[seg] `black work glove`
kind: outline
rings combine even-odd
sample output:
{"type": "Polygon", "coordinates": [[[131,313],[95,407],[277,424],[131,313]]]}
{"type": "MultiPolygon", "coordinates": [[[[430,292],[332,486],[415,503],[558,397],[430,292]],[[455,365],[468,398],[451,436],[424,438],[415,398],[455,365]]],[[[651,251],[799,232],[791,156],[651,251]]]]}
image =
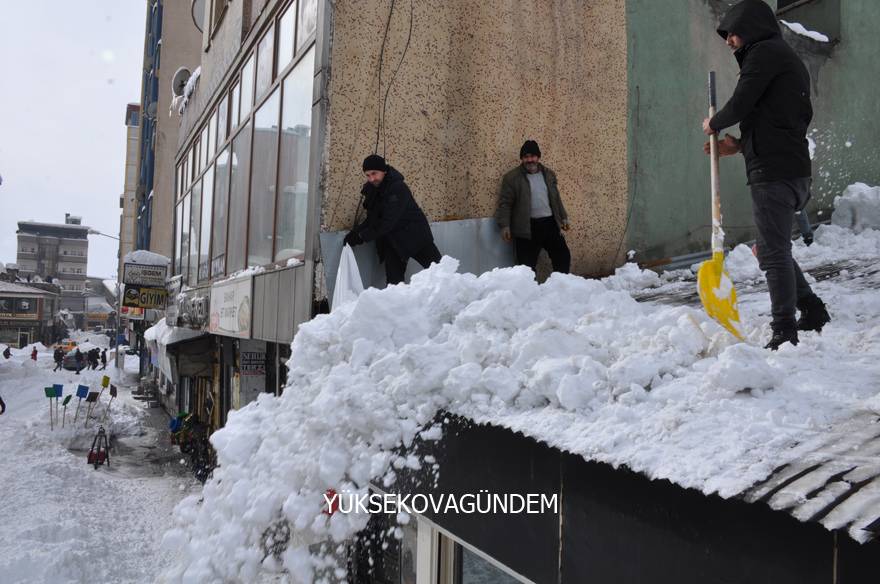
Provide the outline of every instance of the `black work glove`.
{"type": "Polygon", "coordinates": [[[349,245],[353,247],[364,243],[364,241],[360,234],[353,230],[345,236],[344,241],[344,245],[349,245]]]}

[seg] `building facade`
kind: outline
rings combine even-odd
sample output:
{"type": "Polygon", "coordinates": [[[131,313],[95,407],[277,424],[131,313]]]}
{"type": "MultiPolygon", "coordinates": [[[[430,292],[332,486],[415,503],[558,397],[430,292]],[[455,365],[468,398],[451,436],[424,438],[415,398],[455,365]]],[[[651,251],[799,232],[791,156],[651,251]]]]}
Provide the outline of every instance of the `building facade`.
{"type": "Polygon", "coordinates": [[[62,288],[60,307],[76,314],[84,314],[85,304],[88,255],[88,227],[81,224],[81,218],[65,213],[65,223],[55,224],[23,221],[18,223],[17,237],[18,241],[17,263],[19,267],[19,274],[21,278],[35,277],[58,284],[62,288]]]}
{"type": "Polygon", "coordinates": [[[56,341],[54,317],[59,307],[59,295],[51,291],[22,284],[0,281],[0,343],[14,347],[22,348],[32,343],[41,342],[47,346],[56,341]]]}
{"type": "Polygon", "coordinates": [[[126,128],[126,150],[124,184],[123,192],[120,196],[120,207],[121,211],[119,235],[119,260],[117,280],[121,282],[122,272],[122,258],[129,252],[134,250],[136,243],[135,239],[137,222],[137,206],[138,166],[139,157],[141,109],[139,104],[128,104],[126,108],[125,124],[126,128]]]}

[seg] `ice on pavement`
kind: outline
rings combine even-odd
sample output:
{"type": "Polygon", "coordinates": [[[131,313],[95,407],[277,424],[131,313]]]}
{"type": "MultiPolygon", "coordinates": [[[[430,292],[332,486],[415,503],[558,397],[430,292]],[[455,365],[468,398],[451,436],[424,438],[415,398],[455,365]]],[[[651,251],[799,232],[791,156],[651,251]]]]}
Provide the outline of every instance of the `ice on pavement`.
{"type": "MultiPolygon", "coordinates": [[[[769,336],[769,299],[765,289],[739,294],[745,343],[740,343],[696,307],[636,301],[630,294],[639,287],[668,285],[655,275],[629,264],[602,282],[556,273],[540,286],[526,267],[497,269],[479,276],[457,273],[457,261],[446,256],[440,264],[413,276],[411,284],[366,290],[357,300],[302,326],[294,340],[287,387],[280,399],[267,394],[229,417],[226,427],[212,436],[220,465],[200,496],[187,497],[175,510],[175,527],[164,536],[168,549],[182,549],[181,561],[163,575],[170,582],[252,581],[260,571],[290,570],[295,581],[310,582],[315,573],[335,568],[331,547],[311,554],[307,545],[321,541],[341,542],[366,526],[367,516],[321,513],[325,490],[364,492],[370,483],[393,485],[395,468],[415,463],[393,453],[398,446],[408,446],[441,409],[517,431],[560,449],[724,497],[733,496],[804,452],[799,447],[860,412],[877,411],[880,370],[880,295],[876,289],[862,289],[848,280],[819,282],[814,288],[828,303],[833,320],[821,334],[803,333],[799,347],[786,345],[776,353],[760,348],[769,336]],[[285,522],[292,528],[291,546],[278,558],[266,553],[261,542],[268,529],[285,522]]],[[[821,226],[810,249],[795,243],[795,255],[804,266],[862,258],[876,263],[880,252],[880,232],[868,229],[859,234],[834,226],[821,226]]],[[[755,279],[757,262],[745,246],[735,251],[732,280],[755,279]]],[[[849,531],[855,539],[867,537],[858,523],[849,531]]]]}

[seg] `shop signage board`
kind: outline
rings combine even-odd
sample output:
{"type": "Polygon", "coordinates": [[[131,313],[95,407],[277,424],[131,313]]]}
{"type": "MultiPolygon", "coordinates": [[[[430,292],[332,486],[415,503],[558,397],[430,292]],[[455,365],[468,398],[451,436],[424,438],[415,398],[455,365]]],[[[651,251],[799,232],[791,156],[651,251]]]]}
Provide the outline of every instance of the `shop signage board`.
{"type": "Polygon", "coordinates": [[[223,282],[213,285],[211,289],[209,308],[210,313],[208,331],[213,334],[248,339],[251,335],[251,324],[252,316],[251,301],[253,277],[247,277],[223,282]]]}
{"type": "Polygon", "coordinates": [[[147,309],[164,308],[166,302],[167,294],[164,287],[155,287],[133,286],[126,285],[123,297],[123,306],[133,308],[147,309]]]}
{"type": "Polygon", "coordinates": [[[165,286],[167,274],[167,266],[148,265],[125,263],[123,267],[123,283],[127,285],[161,288],[165,286]]]}

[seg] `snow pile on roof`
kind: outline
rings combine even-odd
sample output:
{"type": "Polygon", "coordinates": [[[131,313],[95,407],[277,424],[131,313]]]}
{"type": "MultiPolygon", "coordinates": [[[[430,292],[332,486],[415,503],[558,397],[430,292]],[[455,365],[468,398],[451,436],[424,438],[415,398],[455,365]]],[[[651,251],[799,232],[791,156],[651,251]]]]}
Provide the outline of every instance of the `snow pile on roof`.
{"type": "Polygon", "coordinates": [[[832,214],[832,224],[852,230],[857,233],[867,229],[880,229],[880,187],[871,187],[863,183],[856,183],[847,187],[841,196],[835,197],[834,204],[834,210],[832,214]]]}
{"type": "Polygon", "coordinates": [[[168,326],[164,317],[154,325],[147,329],[144,333],[144,337],[145,341],[157,343],[160,346],[166,346],[173,343],[205,335],[200,331],[194,330],[189,328],[168,326]]]}
{"type": "Polygon", "coordinates": [[[169,258],[160,254],[144,250],[134,250],[124,255],[123,263],[156,266],[168,266],[170,262],[169,258]]]}
{"type": "MultiPolygon", "coordinates": [[[[821,283],[834,319],[821,335],[805,333],[798,347],[787,345],[775,354],[761,348],[768,336],[766,291],[753,294],[741,304],[747,343],[739,343],[696,308],[636,302],[625,288],[636,279],[652,285],[656,278],[630,266],[602,282],[557,273],[540,286],[526,267],[497,269],[479,276],[456,273],[457,261],[445,256],[440,264],[413,276],[411,284],[366,290],[357,300],[303,325],[294,340],[287,387],[280,399],[263,393],[257,401],[230,415],[226,426],[211,437],[220,465],[200,496],[182,500],[164,544],[182,551],[181,561],[164,575],[172,582],[253,581],[259,571],[289,570],[296,581],[311,582],[314,574],[344,570],[333,560],[335,546],[364,527],[368,517],[354,513],[322,514],[326,489],[364,493],[371,481],[388,487],[396,481],[394,469],[425,464],[416,455],[400,456],[395,449],[412,445],[415,436],[438,440],[441,428],[425,428],[440,409],[518,431],[559,449],[728,498],[804,454],[812,439],[878,404],[880,333],[874,324],[880,316],[879,292],[821,283]],[[289,546],[277,557],[266,551],[266,534],[286,530],[292,533],[289,546]],[[308,545],[329,542],[317,551],[308,545]]],[[[860,235],[823,225],[808,253],[818,257],[850,258],[873,249],[875,261],[880,253],[880,232],[866,231],[860,235]]],[[[870,518],[855,515],[849,532],[855,539],[868,537],[861,529],[870,518]]]]}
{"type": "Polygon", "coordinates": [[[829,37],[821,33],[814,31],[807,30],[802,24],[788,22],[784,20],[780,20],[780,22],[796,34],[812,39],[816,41],[826,43],[830,41],[829,37]]]}

